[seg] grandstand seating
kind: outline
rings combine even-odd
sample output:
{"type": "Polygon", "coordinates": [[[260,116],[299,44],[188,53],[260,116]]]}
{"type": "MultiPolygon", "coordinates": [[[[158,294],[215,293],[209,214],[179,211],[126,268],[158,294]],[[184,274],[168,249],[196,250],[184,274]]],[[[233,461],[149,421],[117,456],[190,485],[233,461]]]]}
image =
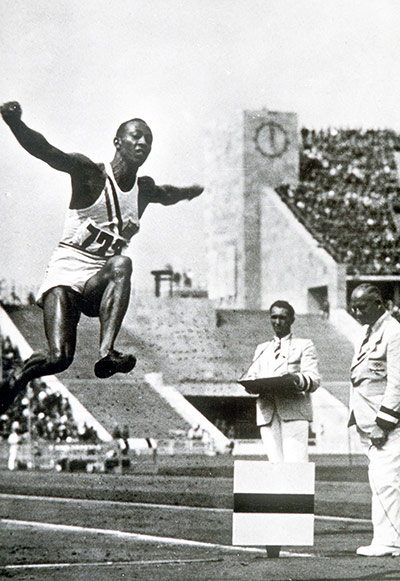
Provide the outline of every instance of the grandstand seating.
{"type": "MultiPolygon", "coordinates": [[[[75,421],[70,402],[60,393],[54,393],[41,379],[36,379],[29,383],[29,390],[18,395],[12,406],[0,416],[0,439],[7,439],[12,431],[22,438],[22,442],[27,438],[39,439],[44,441],[69,443],[80,441],[94,441],[98,439],[95,431],[86,425],[79,427],[75,421]]],[[[3,380],[7,381],[14,371],[22,366],[22,360],[17,347],[13,345],[9,337],[1,337],[1,354],[2,376],[3,380]]]]}
{"type": "Polygon", "coordinates": [[[400,149],[400,135],[388,130],[359,130],[333,129],[314,131],[303,129],[300,156],[300,184],[296,187],[283,184],[276,190],[299,220],[331,255],[339,262],[348,264],[348,274],[389,274],[400,273],[398,218],[398,171],[394,151],[400,149]]]}

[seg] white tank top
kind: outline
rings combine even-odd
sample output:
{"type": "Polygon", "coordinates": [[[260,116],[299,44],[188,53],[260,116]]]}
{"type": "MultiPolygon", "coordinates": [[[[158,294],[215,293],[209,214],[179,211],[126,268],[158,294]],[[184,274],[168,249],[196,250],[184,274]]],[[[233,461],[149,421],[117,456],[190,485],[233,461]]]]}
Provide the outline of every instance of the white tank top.
{"type": "Polygon", "coordinates": [[[138,190],[137,179],[131,191],[125,192],[121,191],[113,175],[111,164],[105,164],[107,176],[104,188],[98,199],[89,208],[79,209],[68,209],[62,237],[59,246],[72,247],[86,254],[103,259],[123,253],[126,249],[132,236],[138,232],[140,226],[138,210],[138,190]]]}

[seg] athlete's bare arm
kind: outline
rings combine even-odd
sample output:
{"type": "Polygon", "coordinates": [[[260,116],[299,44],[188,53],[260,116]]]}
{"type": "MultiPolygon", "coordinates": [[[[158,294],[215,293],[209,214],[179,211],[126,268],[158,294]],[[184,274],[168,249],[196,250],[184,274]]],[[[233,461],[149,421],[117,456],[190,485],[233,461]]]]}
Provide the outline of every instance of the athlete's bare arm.
{"type": "Polygon", "coordinates": [[[45,162],[53,168],[71,175],[72,185],[72,194],[70,207],[76,209],[88,207],[98,198],[104,186],[105,178],[99,166],[82,154],[74,153],[66,153],[50,144],[42,134],[28,127],[22,120],[22,109],[19,103],[14,101],[3,104],[0,108],[0,113],[19,143],[28,153],[45,162]]]}
{"type": "Polygon", "coordinates": [[[141,216],[149,203],[159,203],[163,205],[172,205],[184,200],[190,200],[198,196],[203,192],[204,188],[200,186],[196,185],[188,187],[177,187],[169,185],[157,186],[152,178],[146,176],[138,178],[140,196],[139,199],[139,212],[141,216]]]}
{"type": "Polygon", "coordinates": [[[73,171],[75,163],[75,156],[70,154],[65,153],[51,145],[42,134],[31,129],[22,120],[22,110],[19,102],[9,102],[1,106],[0,110],[3,118],[22,147],[32,155],[45,162],[55,169],[61,171],[69,173],[73,171]]]}
{"type": "Polygon", "coordinates": [[[152,200],[152,202],[160,203],[164,205],[172,205],[182,200],[191,200],[199,195],[203,192],[204,188],[198,185],[195,185],[187,187],[177,187],[169,185],[164,185],[162,186],[156,186],[155,191],[155,199],[152,200]]]}

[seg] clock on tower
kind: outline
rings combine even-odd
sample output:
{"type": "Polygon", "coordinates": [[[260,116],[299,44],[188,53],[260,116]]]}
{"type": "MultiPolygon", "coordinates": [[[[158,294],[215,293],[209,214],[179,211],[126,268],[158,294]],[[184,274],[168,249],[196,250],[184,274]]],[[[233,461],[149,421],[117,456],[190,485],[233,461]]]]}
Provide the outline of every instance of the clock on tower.
{"type": "Polygon", "coordinates": [[[263,123],[256,129],[254,137],[257,150],[264,156],[271,158],[281,157],[287,150],[289,145],[289,139],[286,130],[278,123],[274,121],[268,121],[263,123]]]}

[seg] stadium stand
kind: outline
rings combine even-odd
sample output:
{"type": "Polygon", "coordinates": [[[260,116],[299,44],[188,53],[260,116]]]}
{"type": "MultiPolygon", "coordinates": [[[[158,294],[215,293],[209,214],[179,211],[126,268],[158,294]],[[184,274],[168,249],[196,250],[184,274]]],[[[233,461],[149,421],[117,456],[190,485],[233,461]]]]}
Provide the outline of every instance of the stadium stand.
{"type": "Polygon", "coordinates": [[[328,129],[316,131],[303,128],[301,132],[302,144],[300,151],[300,184],[296,187],[284,185],[277,188],[277,192],[299,220],[331,255],[338,261],[347,265],[348,274],[391,274],[400,273],[399,246],[399,211],[397,200],[399,189],[398,168],[396,164],[396,153],[400,148],[400,136],[391,130],[328,129]]]}
{"type": "MultiPolygon", "coordinates": [[[[0,439],[6,440],[13,429],[23,439],[28,437],[55,443],[88,442],[94,442],[98,440],[96,432],[87,426],[80,430],[75,422],[70,405],[67,399],[60,394],[52,392],[41,380],[33,380],[30,384],[27,392],[20,395],[14,404],[8,411],[0,416],[0,439]]],[[[2,338],[1,352],[2,376],[6,381],[12,371],[23,364],[17,348],[13,346],[9,338],[2,338]]]]}

